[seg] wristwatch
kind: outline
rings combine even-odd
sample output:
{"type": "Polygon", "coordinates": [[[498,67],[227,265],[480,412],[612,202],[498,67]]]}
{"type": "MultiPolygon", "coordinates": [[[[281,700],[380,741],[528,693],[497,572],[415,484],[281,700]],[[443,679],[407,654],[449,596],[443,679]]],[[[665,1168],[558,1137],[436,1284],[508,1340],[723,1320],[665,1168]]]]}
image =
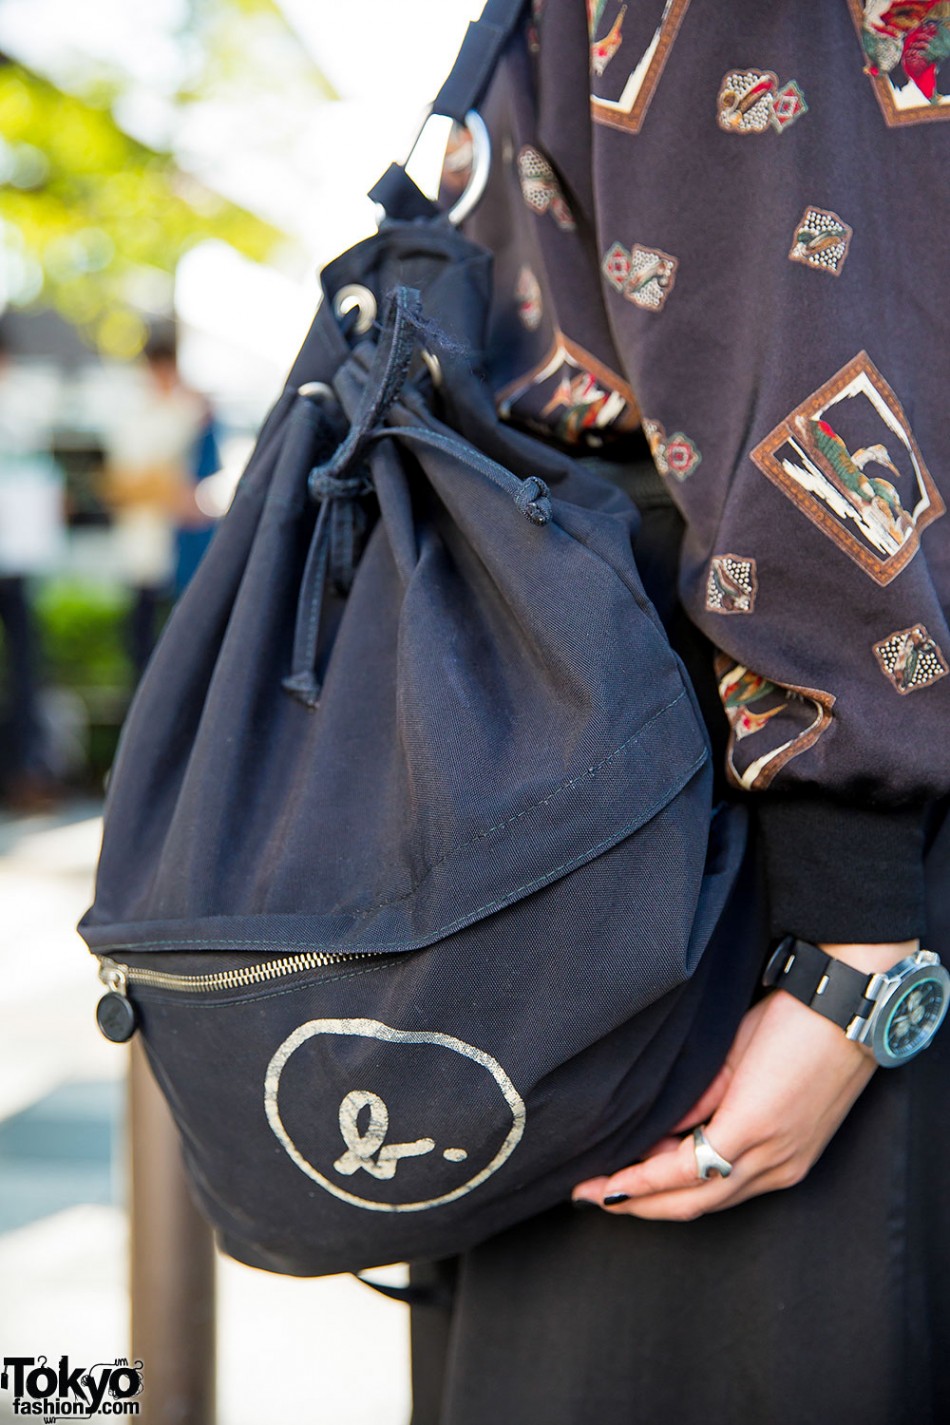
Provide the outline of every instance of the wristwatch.
{"type": "Polygon", "coordinates": [[[903,1064],[927,1047],[946,1015],[950,998],[950,975],[937,954],[924,949],[898,962],[887,971],[869,974],[836,959],[812,943],[790,935],[782,940],[768,962],[762,982],[767,987],[778,986],[841,1027],[849,1039],[869,1046],[881,1067],[893,1067],[903,1064]]]}

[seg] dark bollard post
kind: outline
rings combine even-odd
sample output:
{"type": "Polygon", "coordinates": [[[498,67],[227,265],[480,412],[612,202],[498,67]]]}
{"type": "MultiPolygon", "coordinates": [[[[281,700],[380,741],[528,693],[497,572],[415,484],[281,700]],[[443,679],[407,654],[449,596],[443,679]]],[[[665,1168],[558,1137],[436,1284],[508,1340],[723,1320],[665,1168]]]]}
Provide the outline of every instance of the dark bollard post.
{"type": "Polygon", "coordinates": [[[129,1126],[131,1157],[131,1331],[133,1358],[143,1361],[142,1421],[147,1425],[215,1425],[215,1310],[213,1233],[197,1212],[186,1185],[177,1132],[166,1104],[156,1084],[140,1042],[132,1041],[129,1075],[129,1126]]]}

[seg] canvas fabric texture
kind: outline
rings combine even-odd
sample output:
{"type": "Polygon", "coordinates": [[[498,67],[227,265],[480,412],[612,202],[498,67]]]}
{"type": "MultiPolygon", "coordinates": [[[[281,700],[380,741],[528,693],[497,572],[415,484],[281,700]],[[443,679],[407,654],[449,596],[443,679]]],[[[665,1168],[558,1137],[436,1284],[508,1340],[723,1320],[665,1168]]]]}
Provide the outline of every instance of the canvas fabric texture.
{"type": "Polygon", "coordinates": [[[689,677],[643,587],[634,551],[641,518],[629,495],[594,467],[498,421],[482,371],[491,258],[438,216],[430,222],[395,220],[325,270],[326,300],[206,557],[173,614],[134,700],[110,782],[94,904],[80,926],[89,948],[118,965],[157,1079],[173,1108],[198,1198],[230,1254],[272,1271],[310,1276],[459,1251],[562,1200],[585,1173],[615,1170],[677,1120],[721,1061],[762,966],[766,941],[745,809],[716,797],[707,734],[689,677]],[[347,335],[334,314],[335,294],[356,284],[379,305],[377,326],[347,335]],[[712,984],[720,1010],[709,1033],[689,1042],[700,1004],[712,984]],[[440,359],[437,389],[422,349],[440,359]]]}

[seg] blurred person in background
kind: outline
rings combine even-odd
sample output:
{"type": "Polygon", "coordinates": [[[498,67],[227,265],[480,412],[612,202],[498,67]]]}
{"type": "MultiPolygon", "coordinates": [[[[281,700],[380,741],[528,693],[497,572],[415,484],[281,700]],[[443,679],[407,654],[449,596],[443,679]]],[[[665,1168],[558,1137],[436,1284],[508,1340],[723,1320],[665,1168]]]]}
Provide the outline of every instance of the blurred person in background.
{"type": "Polygon", "coordinates": [[[176,532],[175,568],[173,590],[175,598],[179,597],[195,572],[211,540],[220,512],[218,505],[212,510],[202,498],[200,487],[203,481],[220,472],[219,426],[212,409],[209,404],[206,408],[206,420],[199,433],[191,453],[191,481],[190,498],[176,532]]]}
{"type": "Polygon", "coordinates": [[[137,678],[141,675],[155,645],[165,601],[180,592],[194,571],[212,533],[213,520],[202,512],[196,496],[197,484],[219,467],[214,418],[207,400],[181,380],[173,337],[155,336],[144,350],[145,379],[140,395],[120,415],[107,435],[108,455],[100,494],[112,515],[119,571],[134,593],[129,625],[129,649],[137,678]]]}
{"type": "Polygon", "coordinates": [[[64,532],[63,481],[59,468],[43,447],[28,408],[16,399],[13,354],[4,333],[0,329],[0,613],[3,683],[0,698],[0,795],[7,806],[24,811],[44,810],[54,799],[55,779],[51,768],[49,739],[42,714],[40,683],[41,650],[38,628],[30,596],[30,578],[53,571],[62,557],[64,532]]]}

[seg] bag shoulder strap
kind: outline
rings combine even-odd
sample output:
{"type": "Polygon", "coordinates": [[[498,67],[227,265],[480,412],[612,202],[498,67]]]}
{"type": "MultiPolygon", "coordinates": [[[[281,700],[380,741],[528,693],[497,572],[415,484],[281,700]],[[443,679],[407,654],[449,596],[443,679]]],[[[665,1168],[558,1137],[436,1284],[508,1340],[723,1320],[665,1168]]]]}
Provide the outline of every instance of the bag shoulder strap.
{"type": "MultiPolygon", "coordinates": [[[[525,0],[487,0],[479,19],[470,22],[457,58],[431,107],[430,114],[450,118],[464,124],[467,115],[478,105],[493,74],[504,47],[515,31],[524,8],[525,0]]],[[[405,171],[405,165],[393,163],[371,190],[368,196],[383,208],[388,216],[405,220],[436,216],[440,210],[418,188],[405,171]]]]}
{"type": "Polygon", "coordinates": [[[492,75],[502,51],[516,28],[524,6],[524,0],[487,0],[482,13],[477,20],[470,22],[453,68],[441,88],[432,106],[432,113],[463,123],[468,112],[477,106],[492,75]]]}

